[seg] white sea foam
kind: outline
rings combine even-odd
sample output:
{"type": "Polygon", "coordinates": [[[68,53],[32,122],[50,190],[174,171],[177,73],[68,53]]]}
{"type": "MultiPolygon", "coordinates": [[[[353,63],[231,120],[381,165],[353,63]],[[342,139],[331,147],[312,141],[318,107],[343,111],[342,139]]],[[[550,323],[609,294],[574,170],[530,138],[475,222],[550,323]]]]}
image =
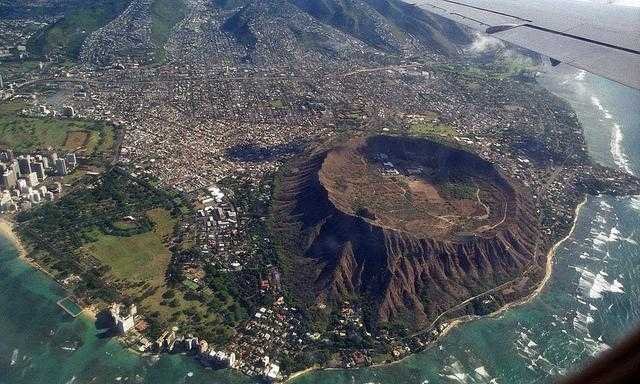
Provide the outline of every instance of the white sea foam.
{"type": "Polygon", "coordinates": [[[484,366],[481,366],[476,368],[475,367],[474,371],[477,375],[479,379],[489,379],[490,377],[490,376],[484,366]]]}
{"type": "Polygon", "coordinates": [[[630,163],[628,156],[624,153],[623,149],[622,144],[624,138],[620,124],[613,124],[612,130],[611,141],[611,152],[614,162],[623,170],[630,174],[634,174],[631,168],[630,163]]]}
{"type": "Polygon", "coordinates": [[[633,209],[637,211],[640,211],[640,196],[634,196],[630,198],[629,202],[629,206],[633,209]]]}
{"type": "Polygon", "coordinates": [[[454,361],[448,369],[449,374],[441,375],[452,380],[459,383],[467,383],[470,376],[464,372],[464,368],[459,361],[454,361]]]}
{"type": "Polygon", "coordinates": [[[624,293],[623,284],[616,279],[614,279],[610,284],[606,279],[606,272],[600,271],[596,274],[593,273],[583,268],[577,267],[573,267],[581,274],[578,283],[578,290],[581,298],[597,299],[601,299],[604,292],[619,293],[624,293]]]}
{"type": "Polygon", "coordinates": [[[16,364],[19,351],[17,348],[13,350],[10,363],[10,366],[12,366],[16,364]]]}
{"type": "Polygon", "coordinates": [[[606,112],[607,111],[601,103],[598,97],[594,96],[591,96],[591,100],[592,104],[602,112],[606,112]]]}
{"type": "Polygon", "coordinates": [[[606,211],[610,211],[613,207],[608,202],[604,200],[600,200],[600,208],[606,211]]]}
{"type": "Polygon", "coordinates": [[[621,233],[618,228],[614,226],[610,229],[608,234],[602,231],[591,231],[591,234],[596,236],[593,240],[594,244],[602,245],[606,243],[618,241],[624,239],[620,235],[621,233]]]}

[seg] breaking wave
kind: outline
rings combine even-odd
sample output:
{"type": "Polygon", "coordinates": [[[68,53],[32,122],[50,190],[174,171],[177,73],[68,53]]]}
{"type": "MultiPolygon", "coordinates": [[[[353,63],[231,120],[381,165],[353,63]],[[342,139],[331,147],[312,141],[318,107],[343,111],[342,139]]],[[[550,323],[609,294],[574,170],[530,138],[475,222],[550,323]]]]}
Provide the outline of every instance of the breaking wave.
{"type": "MultiPolygon", "coordinates": [[[[613,123],[611,132],[610,151],[613,159],[616,165],[626,172],[633,175],[634,173],[627,155],[624,151],[623,146],[624,134],[623,136],[621,124],[613,123]]],[[[613,117],[609,110],[603,106],[599,98],[595,96],[591,96],[591,102],[602,114],[604,119],[611,120],[613,117]]]]}

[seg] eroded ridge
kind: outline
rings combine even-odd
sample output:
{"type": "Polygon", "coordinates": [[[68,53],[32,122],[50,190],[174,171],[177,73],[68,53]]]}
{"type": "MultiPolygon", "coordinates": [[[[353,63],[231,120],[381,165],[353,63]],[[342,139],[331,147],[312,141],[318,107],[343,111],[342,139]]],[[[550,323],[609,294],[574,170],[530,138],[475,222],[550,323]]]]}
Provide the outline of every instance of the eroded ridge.
{"type": "Polygon", "coordinates": [[[275,214],[283,220],[274,230],[281,238],[294,267],[288,277],[293,285],[308,288],[294,291],[309,306],[330,307],[354,300],[371,309],[365,315],[368,326],[373,330],[384,324],[399,323],[414,331],[429,326],[444,312],[455,308],[460,314],[476,313],[472,306],[457,308],[463,302],[485,292],[492,291],[492,299],[498,306],[527,294],[543,276],[542,269],[546,253],[539,243],[541,237],[535,210],[525,190],[506,179],[489,163],[469,152],[424,139],[394,136],[373,136],[366,138],[357,138],[331,148],[319,150],[296,163],[284,177],[274,205],[275,214]],[[299,228],[300,237],[288,232],[292,227],[299,228]]]}

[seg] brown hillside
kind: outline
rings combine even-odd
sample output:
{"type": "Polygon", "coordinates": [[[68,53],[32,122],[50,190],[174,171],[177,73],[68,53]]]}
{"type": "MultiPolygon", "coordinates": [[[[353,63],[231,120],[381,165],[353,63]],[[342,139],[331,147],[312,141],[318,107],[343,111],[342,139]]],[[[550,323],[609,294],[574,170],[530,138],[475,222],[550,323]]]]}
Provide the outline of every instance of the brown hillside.
{"type": "MultiPolygon", "coordinates": [[[[522,295],[534,284],[529,280],[541,278],[539,266],[544,263],[543,251],[535,252],[536,242],[540,239],[536,217],[526,194],[500,175],[491,164],[470,153],[423,139],[375,135],[366,139],[355,139],[345,144],[317,151],[294,162],[284,176],[275,196],[273,208],[274,222],[273,229],[280,246],[287,282],[301,301],[309,306],[320,303],[334,304],[344,300],[358,300],[373,309],[371,323],[402,322],[412,329],[428,324],[442,312],[473,296],[511,280],[519,279],[528,286],[521,292],[511,291],[511,295],[522,295]]],[[[493,296],[507,295],[498,290],[493,296]]]]}

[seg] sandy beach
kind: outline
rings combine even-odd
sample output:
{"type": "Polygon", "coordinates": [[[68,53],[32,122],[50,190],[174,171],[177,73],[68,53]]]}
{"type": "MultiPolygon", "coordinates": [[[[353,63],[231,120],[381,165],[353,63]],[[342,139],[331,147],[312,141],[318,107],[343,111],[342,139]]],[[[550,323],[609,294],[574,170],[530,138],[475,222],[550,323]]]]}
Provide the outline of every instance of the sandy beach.
{"type": "Polygon", "coordinates": [[[90,320],[94,322],[95,322],[97,318],[98,308],[94,305],[90,305],[88,306],[83,308],[81,315],[90,320]]]}
{"type": "Polygon", "coordinates": [[[290,375],[284,382],[285,383],[289,382],[293,380],[298,377],[302,376],[316,370],[321,369],[323,369],[316,365],[315,365],[300,371],[298,371],[290,375]]]}
{"type": "Polygon", "coordinates": [[[28,253],[24,245],[19,238],[15,233],[13,229],[14,225],[13,223],[5,218],[0,216],[0,235],[1,235],[11,241],[18,251],[21,259],[26,260],[28,253]]]}
{"type": "Polygon", "coordinates": [[[489,316],[495,316],[500,314],[506,310],[518,305],[526,304],[541,293],[552,275],[553,269],[553,260],[558,248],[573,235],[578,221],[580,210],[588,202],[588,196],[585,195],[584,199],[576,206],[574,216],[573,224],[568,234],[552,246],[547,255],[545,275],[539,285],[532,293],[520,300],[507,304],[495,312],[490,314],[489,316]]]}
{"type": "Polygon", "coordinates": [[[39,264],[29,257],[29,252],[24,244],[17,235],[14,230],[14,224],[9,220],[5,217],[0,216],[0,235],[10,240],[18,251],[19,255],[19,259],[44,273],[50,277],[56,282],[58,282],[53,275],[39,264]]]}
{"type": "MultiPolygon", "coordinates": [[[[10,241],[18,251],[19,255],[19,259],[34,268],[44,273],[53,279],[54,282],[59,283],[52,274],[32,259],[28,257],[28,250],[14,231],[14,225],[11,221],[4,217],[0,216],[0,236],[4,237],[10,241]]],[[[95,321],[98,310],[95,306],[91,305],[83,308],[82,313],[83,316],[91,320],[95,321]]],[[[66,289],[66,287],[60,285],[61,289],[66,289]]]]}

